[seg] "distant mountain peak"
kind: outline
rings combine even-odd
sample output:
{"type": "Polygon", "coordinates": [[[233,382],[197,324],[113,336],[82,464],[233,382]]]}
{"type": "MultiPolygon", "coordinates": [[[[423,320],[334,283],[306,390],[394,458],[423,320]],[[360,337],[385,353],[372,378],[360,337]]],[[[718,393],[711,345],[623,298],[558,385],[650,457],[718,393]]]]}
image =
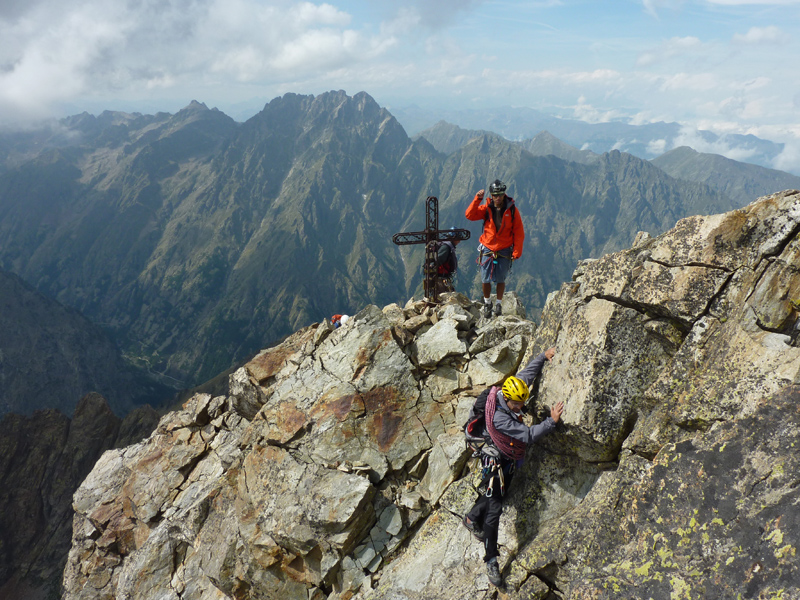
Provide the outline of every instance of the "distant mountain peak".
{"type": "Polygon", "coordinates": [[[705,184],[721,191],[742,205],[752,198],[762,196],[789,189],[800,189],[800,177],[788,173],[749,163],[740,162],[720,155],[699,152],[689,147],[681,146],[667,152],[650,162],[674,178],[705,184]]]}
{"type": "Polygon", "coordinates": [[[209,110],[206,104],[195,100],[192,100],[188,105],[179,111],[180,112],[193,111],[191,112],[202,111],[207,111],[209,110]]]}

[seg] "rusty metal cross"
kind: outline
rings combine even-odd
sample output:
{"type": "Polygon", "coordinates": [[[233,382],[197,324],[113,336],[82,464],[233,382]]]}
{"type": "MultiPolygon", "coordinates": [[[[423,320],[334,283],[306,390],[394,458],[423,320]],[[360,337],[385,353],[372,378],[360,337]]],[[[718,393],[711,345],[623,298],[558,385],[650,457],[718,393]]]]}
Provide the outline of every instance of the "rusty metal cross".
{"type": "Polygon", "coordinates": [[[426,226],[424,231],[418,232],[405,232],[395,234],[392,239],[393,243],[400,245],[425,244],[425,272],[424,292],[427,299],[434,303],[438,301],[438,295],[436,287],[436,280],[438,273],[436,266],[436,259],[437,253],[436,242],[448,240],[468,240],[471,234],[468,229],[454,229],[438,230],[438,198],[431,196],[426,199],[426,226]]]}

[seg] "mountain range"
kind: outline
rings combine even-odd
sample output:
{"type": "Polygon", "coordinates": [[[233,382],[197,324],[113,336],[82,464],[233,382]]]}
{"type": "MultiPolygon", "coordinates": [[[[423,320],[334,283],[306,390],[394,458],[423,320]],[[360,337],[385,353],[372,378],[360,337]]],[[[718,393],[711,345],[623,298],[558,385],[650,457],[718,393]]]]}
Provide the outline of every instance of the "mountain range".
{"type": "Polygon", "coordinates": [[[38,292],[16,275],[0,270],[0,399],[0,416],[10,412],[26,415],[42,409],[57,409],[66,415],[72,414],[81,398],[93,391],[105,396],[114,414],[124,415],[140,404],[148,403],[157,406],[173,394],[171,388],[158,383],[125,361],[119,349],[102,328],[92,323],[79,313],[38,292]]]}
{"type": "Polygon", "coordinates": [[[477,298],[479,288],[474,260],[481,225],[464,221],[464,210],[475,193],[497,177],[508,183],[526,229],[524,257],[515,263],[509,284],[535,315],[581,259],[628,247],[639,230],[658,235],[686,215],[723,212],[746,204],[710,185],[675,178],[648,161],[617,151],[594,155],[573,149],[570,156],[553,154],[552,148],[567,146],[548,134],[520,144],[486,131],[462,140],[443,153],[423,136],[412,140],[392,114],[363,92],[351,97],[341,91],[312,96],[289,94],[269,102],[261,112],[242,124],[196,101],[174,115],[109,113],[69,117],[47,131],[0,138],[0,266],[102,327],[119,344],[128,360],[175,387],[187,387],[212,377],[299,328],[335,313],[354,313],[366,304],[400,303],[421,290],[421,247],[394,247],[390,236],[399,231],[420,231],[424,226],[426,197],[439,197],[439,227],[469,227],[473,240],[459,247],[461,266],[456,288],[477,298]]]}
{"type": "MultiPolygon", "coordinates": [[[[780,190],[800,188],[800,177],[781,171],[752,164],[735,161],[716,154],[702,153],[684,146],[669,151],[649,161],[674,178],[704,184],[724,194],[742,206],[761,196],[780,190]]],[[[589,164],[596,162],[601,156],[589,150],[580,150],[559,139],[547,131],[541,131],[533,137],[517,143],[533,155],[552,155],[568,161],[589,164]]],[[[442,153],[449,154],[464,146],[472,140],[485,135],[502,136],[481,130],[467,130],[441,120],[434,126],[419,133],[415,139],[424,138],[442,153]]]]}
{"type": "MultiPolygon", "coordinates": [[[[393,113],[411,135],[416,135],[443,120],[469,130],[490,130],[510,140],[521,141],[531,138],[543,131],[548,131],[559,139],[582,150],[602,153],[616,149],[627,152],[644,159],[653,159],[665,151],[689,144],[699,145],[706,149],[712,148],[738,156],[752,164],[771,168],[784,150],[786,145],[750,135],[734,134],[718,135],[709,131],[692,129],[675,122],[661,122],[634,124],[621,119],[592,123],[530,108],[505,106],[491,109],[429,109],[418,106],[391,107],[393,113]]],[[[795,161],[793,173],[800,176],[800,167],[795,161]]]]}
{"type": "Polygon", "coordinates": [[[800,177],[780,171],[734,161],[719,155],[698,152],[688,147],[679,147],[652,160],[652,163],[673,177],[706,184],[722,192],[737,202],[748,203],[754,198],[768,194],[777,189],[800,189],[800,177]]]}

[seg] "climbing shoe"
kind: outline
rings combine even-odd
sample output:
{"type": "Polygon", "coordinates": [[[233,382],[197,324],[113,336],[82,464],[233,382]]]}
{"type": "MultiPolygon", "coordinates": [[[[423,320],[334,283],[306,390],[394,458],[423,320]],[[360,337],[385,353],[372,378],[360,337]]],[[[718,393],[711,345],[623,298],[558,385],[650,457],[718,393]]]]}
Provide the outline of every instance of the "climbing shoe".
{"type": "Polygon", "coordinates": [[[490,303],[484,303],[484,307],[483,314],[484,318],[488,319],[492,317],[492,304],[490,303]]]}
{"type": "Polygon", "coordinates": [[[503,581],[499,569],[497,558],[493,558],[487,562],[487,573],[489,581],[496,587],[503,587],[503,581]]]}
{"type": "Polygon", "coordinates": [[[502,313],[502,306],[500,302],[495,303],[494,311],[494,315],[499,317],[502,313]]]}
{"type": "Polygon", "coordinates": [[[484,533],[476,524],[469,520],[467,516],[465,515],[462,522],[465,527],[478,541],[483,542],[484,540],[484,533]]]}

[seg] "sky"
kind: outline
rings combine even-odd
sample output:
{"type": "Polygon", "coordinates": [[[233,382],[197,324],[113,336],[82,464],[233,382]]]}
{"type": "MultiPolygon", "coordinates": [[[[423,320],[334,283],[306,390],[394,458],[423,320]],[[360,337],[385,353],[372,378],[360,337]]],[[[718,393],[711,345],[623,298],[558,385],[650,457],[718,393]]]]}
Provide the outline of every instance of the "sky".
{"type": "Polygon", "coordinates": [[[591,122],[622,120],[636,124],[666,120],[717,133],[749,134],[787,144],[786,161],[800,163],[800,0],[404,0],[333,0],[326,2],[279,0],[0,0],[0,122],[9,123],[107,110],[150,113],[175,112],[195,99],[243,121],[275,97],[288,93],[315,94],[341,89],[352,95],[364,90],[384,107],[466,108],[529,107],[591,122]]]}

